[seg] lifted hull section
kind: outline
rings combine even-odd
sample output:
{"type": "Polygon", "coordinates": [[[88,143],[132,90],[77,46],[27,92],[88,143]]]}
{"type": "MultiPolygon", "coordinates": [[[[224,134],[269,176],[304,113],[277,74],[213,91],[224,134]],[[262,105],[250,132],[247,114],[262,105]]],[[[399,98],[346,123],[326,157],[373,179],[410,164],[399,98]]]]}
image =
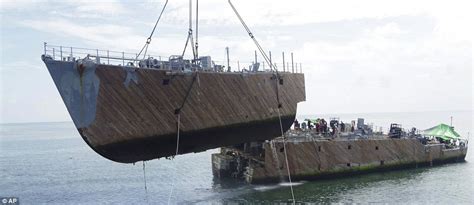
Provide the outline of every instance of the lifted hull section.
{"type": "Polygon", "coordinates": [[[175,155],[178,125],[178,116],[180,133],[179,154],[196,152],[228,145],[275,138],[281,135],[278,111],[282,117],[283,131],[289,130],[296,113],[297,103],[305,100],[304,75],[295,73],[281,73],[278,79],[273,73],[257,73],[173,72],[166,70],[149,69],[98,64],[87,61],[57,61],[47,57],[42,57],[73,120],[82,137],[91,148],[104,157],[117,162],[129,163],[175,155]]]}

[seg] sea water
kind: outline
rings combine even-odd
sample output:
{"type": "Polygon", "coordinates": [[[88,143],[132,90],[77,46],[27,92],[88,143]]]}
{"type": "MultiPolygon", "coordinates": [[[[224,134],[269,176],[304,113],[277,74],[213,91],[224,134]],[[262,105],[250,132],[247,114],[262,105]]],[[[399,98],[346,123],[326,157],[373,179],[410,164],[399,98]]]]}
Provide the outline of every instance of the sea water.
{"type": "MultiPolygon", "coordinates": [[[[162,159],[147,161],[145,167],[147,183],[147,192],[145,192],[143,166],[142,162],[134,164],[123,164],[110,161],[96,154],[82,139],[71,122],[47,122],[43,123],[0,124],[0,196],[18,196],[21,204],[101,204],[105,203],[118,204],[167,204],[169,199],[172,204],[182,204],[195,203],[202,204],[290,202],[291,195],[288,183],[282,183],[259,185],[251,185],[232,180],[217,180],[212,177],[211,154],[218,152],[218,149],[178,156],[173,160],[162,159]],[[173,186],[173,194],[169,196],[173,186]]],[[[473,147],[470,142],[466,162],[432,167],[368,174],[331,180],[309,181],[295,182],[294,192],[297,202],[336,203],[379,203],[470,204],[474,202],[474,166],[473,147]]],[[[453,115],[453,125],[462,136],[467,137],[467,132],[473,132],[473,111],[451,111],[445,112],[346,114],[299,116],[298,119],[324,117],[338,117],[345,122],[361,117],[377,126],[382,126],[386,132],[391,122],[401,123],[405,128],[416,127],[420,129],[426,129],[442,122],[448,124],[453,115]]]]}

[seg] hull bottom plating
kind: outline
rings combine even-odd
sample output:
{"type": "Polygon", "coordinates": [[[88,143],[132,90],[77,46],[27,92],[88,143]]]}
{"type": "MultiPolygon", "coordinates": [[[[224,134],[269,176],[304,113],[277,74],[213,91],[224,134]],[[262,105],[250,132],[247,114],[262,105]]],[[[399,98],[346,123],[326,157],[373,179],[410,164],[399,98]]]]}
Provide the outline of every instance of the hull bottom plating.
{"type": "MultiPolygon", "coordinates": [[[[190,132],[180,132],[179,149],[179,154],[198,152],[219,147],[233,145],[253,141],[258,141],[271,139],[281,135],[279,118],[273,118],[268,120],[259,122],[248,123],[208,129],[190,132]]],[[[152,136],[142,139],[136,139],[121,143],[117,143],[95,147],[91,146],[91,148],[104,157],[117,162],[128,163],[133,163],[139,161],[146,160],[175,155],[176,149],[177,135],[168,135],[164,136],[152,136]]],[[[290,127],[296,116],[282,116],[282,124],[285,132],[290,127]]],[[[85,141],[89,144],[86,137],[83,134],[84,129],[78,129],[85,141]]]]}

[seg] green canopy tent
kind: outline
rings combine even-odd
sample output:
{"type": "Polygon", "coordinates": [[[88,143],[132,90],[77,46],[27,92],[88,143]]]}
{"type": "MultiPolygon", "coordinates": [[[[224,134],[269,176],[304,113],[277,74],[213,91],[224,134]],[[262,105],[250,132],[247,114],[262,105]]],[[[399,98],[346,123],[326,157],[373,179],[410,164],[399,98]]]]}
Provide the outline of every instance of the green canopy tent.
{"type": "Polygon", "coordinates": [[[425,135],[438,137],[444,140],[456,139],[460,139],[460,135],[455,131],[454,132],[454,128],[448,125],[444,124],[441,124],[434,127],[428,129],[423,131],[424,135],[425,135]]]}
{"type": "Polygon", "coordinates": [[[319,121],[315,119],[305,119],[306,122],[309,121],[312,123],[316,123],[319,121]]]}

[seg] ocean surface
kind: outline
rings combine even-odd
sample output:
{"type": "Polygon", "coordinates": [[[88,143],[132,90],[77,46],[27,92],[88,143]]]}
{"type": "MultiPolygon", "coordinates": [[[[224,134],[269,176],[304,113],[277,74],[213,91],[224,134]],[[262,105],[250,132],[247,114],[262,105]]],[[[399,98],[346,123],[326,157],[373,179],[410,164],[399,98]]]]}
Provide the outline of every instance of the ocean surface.
{"type": "MultiPolygon", "coordinates": [[[[261,203],[290,202],[290,188],[286,185],[273,184],[261,185],[250,185],[234,181],[220,181],[213,178],[211,167],[211,154],[219,151],[215,149],[199,153],[177,156],[174,160],[160,159],[147,162],[145,169],[147,190],[145,190],[143,163],[129,164],[116,163],[103,158],[90,149],[77,132],[72,122],[42,123],[0,124],[0,196],[12,196],[19,197],[21,204],[101,204],[105,203],[116,204],[167,204],[169,199],[171,204],[194,204],[261,203]]],[[[474,148],[471,141],[466,162],[432,167],[369,174],[346,178],[308,182],[298,182],[294,189],[297,202],[336,203],[398,203],[447,204],[474,204],[474,148]]],[[[474,131],[472,110],[444,112],[354,114],[345,114],[314,116],[298,116],[300,120],[309,117],[337,117],[346,122],[361,117],[386,131],[392,122],[400,123],[406,128],[416,127],[420,129],[426,129],[443,122],[449,125],[451,115],[456,130],[467,139],[467,133],[474,131]]]]}

